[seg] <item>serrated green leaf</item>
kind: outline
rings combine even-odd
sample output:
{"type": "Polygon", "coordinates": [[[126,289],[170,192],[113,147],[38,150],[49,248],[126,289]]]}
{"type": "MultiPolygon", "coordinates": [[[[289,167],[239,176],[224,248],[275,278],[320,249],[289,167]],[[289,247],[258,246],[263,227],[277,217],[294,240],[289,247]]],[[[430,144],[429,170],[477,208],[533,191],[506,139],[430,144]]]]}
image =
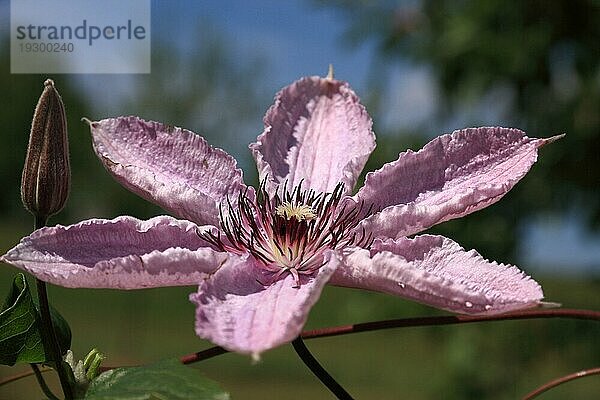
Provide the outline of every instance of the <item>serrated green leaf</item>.
{"type": "Polygon", "coordinates": [[[86,400],[161,400],[165,399],[174,400],[226,400],[230,398],[228,393],[224,392],[216,383],[202,376],[200,372],[192,368],[184,366],[177,359],[170,359],[146,366],[118,368],[103,373],[91,383],[85,397],[86,400]]]}
{"type": "MultiPolygon", "coordinates": [[[[13,284],[0,313],[0,364],[12,366],[16,363],[41,363],[47,361],[42,342],[39,318],[39,314],[24,275],[20,273],[15,276],[13,284]]],[[[61,350],[63,354],[70,348],[71,338],[71,331],[66,321],[56,310],[51,307],[51,315],[61,350]]]]}
{"type": "Polygon", "coordinates": [[[11,289],[0,314],[0,364],[11,366],[18,362],[37,363],[45,361],[45,355],[38,326],[37,317],[37,311],[35,307],[25,278],[23,274],[19,274],[15,277],[11,289]]]}

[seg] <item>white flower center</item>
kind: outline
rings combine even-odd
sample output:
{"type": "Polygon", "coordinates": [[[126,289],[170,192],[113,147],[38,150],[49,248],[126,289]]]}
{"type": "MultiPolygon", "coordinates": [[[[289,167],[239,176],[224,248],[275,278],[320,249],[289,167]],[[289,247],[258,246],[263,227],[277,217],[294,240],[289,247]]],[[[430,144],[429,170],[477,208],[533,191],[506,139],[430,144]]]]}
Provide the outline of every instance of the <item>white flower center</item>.
{"type": "Polygon", "coordinates": [[[300,285],[299,275],[311,275],[324,265],[324,254],[326,250],[355,245],[368,248],[372,242],[372,236],[365,233],[364,229],[357,232],[356,228],[361,220],[370,214],[371,208],[363,211],[363,203],[357,204],[349,199],[341,202],[344,191],[343,183],[338,184],[332,193],[318,193],[313,190],[302,190],[301,184],[288,193],[284,186],[283,195],[276,194],[270,197],[265,189],[266,182],[262,182],[256,197],[249,196],[244,191],[238,195],[236,204],[229,200],[220,206],[220,223],[221,231],[216,234],[209,232],[200,233],[201,237],[221,250],[239,254],[250,253],[258,262],[259,267],[273,274],[273,281],[288,272],[293,276],[296,286],[300,285]]]}

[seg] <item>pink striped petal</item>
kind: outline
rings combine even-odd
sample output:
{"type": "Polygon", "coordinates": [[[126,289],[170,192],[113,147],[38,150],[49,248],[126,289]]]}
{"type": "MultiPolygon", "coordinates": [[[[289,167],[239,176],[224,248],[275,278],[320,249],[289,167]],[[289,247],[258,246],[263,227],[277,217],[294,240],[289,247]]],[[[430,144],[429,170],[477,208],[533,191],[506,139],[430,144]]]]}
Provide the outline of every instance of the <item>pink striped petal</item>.
{"type": "Polygon", "coordinates": [[[222,150],[211,147],[203,138],[187,130],[140,119],[136,117],[120,117],[91,123],[94,149],[108,171],[125,187],[144,198],[159,205],[179,218],[189,219],[199,224],[218,225],[218,213],[217,204],[228,195],[236,194],[245,187],[241,170],[237,168],[235,159],[222,150]]]}
{"type": "Polygon", "coordinates": [[[301,287],[294,287],[294,280],[290,274],[266,287],[259,282],[267,283],[269,278],[255,265],[256,261],[250,257],[242,263],[228,263],[200,285],[198,292],[190,295],[190,300],[197,306],[196,317],[196,333],[201,337],[229,350],[258,356],[261,352],[291,341],[298,336],[306,321],[310,309],[318,299],[324,286],[334,271],[331,266],[326,265],[313,277],[300,276],[301,287]]]}
{"type": "Polygon", "coordinates": [[[399,159],[367,175],[364,187],[355,196],[383,211],[367,218],[361,226],[383,237],[400,237],[417,233],[438,223],[463,216],[483,208],[499,200],[525,175],[537,158],[538,148],[554,139],[530,139],[521,130],[504,128],[469,128],[439,137],[431,141],[419,152],[408,151],[400,154],[399,159]]]}
{"type": "Polygon", "coordinates": [[[329,282],[334,285],[375,290],[403,297],[435,307],[462,314],[496,314],[519,309],[534,307],[540,304],[543,295],[541,287],[533,280],[515,267],[485,260],[474,250],[466,251],[456,243],[442,236],[424,235],[411,239],[405,238],[383,241],[378,239],[374,242],[371,251],[360,249],[342,256],[343,265],[338,268],[329,282]]]}
{"type": "Polygon", "coordinates": [[[286,180],[293,186],[297,185],[304,179],[305,186],[321,192],[331,192],[338,182],[343,182],[346,186],[347,191],[351,191],[368,157],[375,146],[375,138],[371,129],[372,121],[356,95],[347,83],[319,77],[309,77],[297,81],[281,90],[276,96],[274,105],[267,112],[264,120],[265,130],[250,147],[256,160],[261,180],[268,176],[279,182],[286,180]]]}
{"type": "Polygon", "coordinates": [[[126,216],[111,220],[93,219],[69,226],[58,226],[39,229],[21,240],[19,244],[2,256],[0,260],[27,271],[40,279],[60,286],[71,287],[133,289],[164,286],[196,285],[225,262],[231,256],[212,250],[197,234],[195,224],[165,216],[155,217],[145,222],[126,216]]]}

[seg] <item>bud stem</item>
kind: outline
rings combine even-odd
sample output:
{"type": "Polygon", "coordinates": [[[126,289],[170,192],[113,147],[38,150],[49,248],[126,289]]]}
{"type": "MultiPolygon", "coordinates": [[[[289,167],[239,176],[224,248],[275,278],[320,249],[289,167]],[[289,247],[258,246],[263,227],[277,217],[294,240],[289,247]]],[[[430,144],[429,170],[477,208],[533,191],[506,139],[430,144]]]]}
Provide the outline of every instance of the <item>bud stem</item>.
{"type": "MultiPolygon", "coordinates": [[[[71,383],[74,379],[69,375],[70,367],[67,371],[66,364],[62,358],[58,341],[51,317],[46,287],[45,282],[36,278],[37,292],[40,310],[42,326],[42,337],[45,353],[53,363],[58,374],[63,392],[66,400],[70,400],[74,399],[71,383]]],[[[40,217],[36,216],[35,221],[35,228],[36,230],[46,225],[47,217],[40,217]]]]}

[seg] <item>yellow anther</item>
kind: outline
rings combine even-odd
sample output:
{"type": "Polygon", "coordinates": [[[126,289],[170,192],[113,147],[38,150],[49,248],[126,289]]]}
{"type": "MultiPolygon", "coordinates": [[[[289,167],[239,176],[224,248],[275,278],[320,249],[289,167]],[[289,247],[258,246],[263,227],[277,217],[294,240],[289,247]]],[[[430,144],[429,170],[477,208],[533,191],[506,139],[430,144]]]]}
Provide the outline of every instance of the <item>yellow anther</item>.
{"type": "Polygon", "coordinates": [[[316,218],[317,216],[311,207],[307,205],[293,205],[289,202],[285,202],[280,205],[276,207],[276,214],[288,220],[294,218],[298,221],[309,220],[316,218]]]}

